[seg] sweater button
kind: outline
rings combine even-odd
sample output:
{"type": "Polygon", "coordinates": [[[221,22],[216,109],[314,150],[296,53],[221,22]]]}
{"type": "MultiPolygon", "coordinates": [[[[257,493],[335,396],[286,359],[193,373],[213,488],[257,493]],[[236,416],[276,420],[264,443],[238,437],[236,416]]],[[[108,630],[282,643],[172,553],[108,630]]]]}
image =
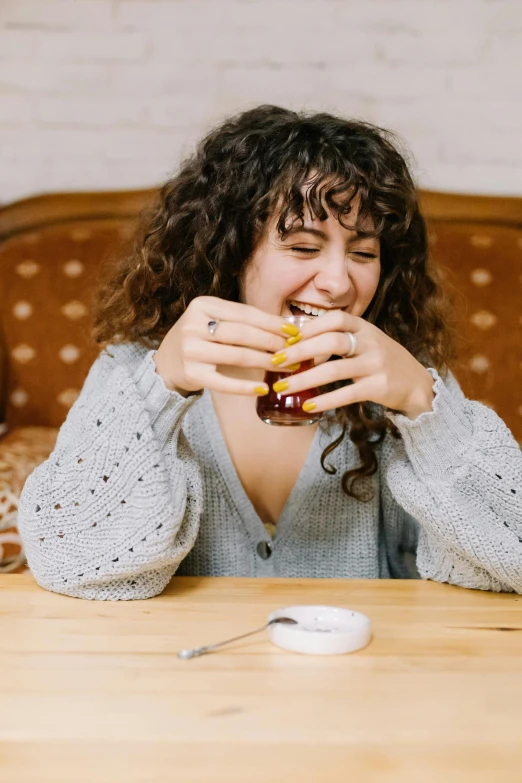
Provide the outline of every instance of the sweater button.
{"type": "Polygon", "coordinates": [[[267,541],[260,541],[257,546],[257,553],[259,557],[265,560],[269,559],[272,553],[273,549],[272,544],[267,541]]]}

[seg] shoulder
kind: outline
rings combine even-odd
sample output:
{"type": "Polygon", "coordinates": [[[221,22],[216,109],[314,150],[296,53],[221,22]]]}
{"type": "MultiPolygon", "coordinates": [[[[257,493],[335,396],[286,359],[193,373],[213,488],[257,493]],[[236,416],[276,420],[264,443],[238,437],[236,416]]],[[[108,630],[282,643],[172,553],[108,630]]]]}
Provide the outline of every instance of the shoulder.
{"type": "Polygon", "coordinates": [[[123,366],[132,374],[144,358],[150,351],[150,349],[136,342],[129,342],[125,343],[111,344],[104,349],[99,356],[99,360],[109,367],[123,366]]]}
{"type": "Polygon", "coordinates": [[[105,382],[116,373],[121,374],[123,373],[123,377],[128,376],[133,377],[139,366],[143,362],[145,357],[150,353],[150,349],[136,342],[129,342],[125,343],[112,344],[103,349],[91,367],[87,376],[84,386],[84,392],[88,392],[92,388],[97,388],[99,384],[105,382]]]}

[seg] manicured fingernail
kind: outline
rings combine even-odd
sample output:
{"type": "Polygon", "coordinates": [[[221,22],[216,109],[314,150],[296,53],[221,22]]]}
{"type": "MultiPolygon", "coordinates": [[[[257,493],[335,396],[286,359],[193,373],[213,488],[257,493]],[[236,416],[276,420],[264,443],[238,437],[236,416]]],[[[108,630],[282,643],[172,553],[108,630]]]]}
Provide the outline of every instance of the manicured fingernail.
{"type": "Polygon", "coordinates": [[[284,371],[293,372],[297,371],[300,367],[302,363],[294,363],[296,364],[289,365],[281,369],[284,371]]]}
{"type": "Polygon", "coordinates": [[[268,395],[270,389],[266,386],[258,386],[254,388],[254,392],[258,395],[260,396],[264,396],[268,395]]]}
{"type": "Polygon", "coordinates": [[[317,406],[315,402],[311,401],[305,401],[307,402],[303,403],[302,408],[305,412],[310,412],[314,410],[317,406]]]}
{"type": "Polygon", "coordinates": [[[277,366],[287,361],[287,357],[285,352],[279,352],[274,355],[271,360],[272,364],[277,366]]]}
{"type": "Polygon", "coordinates": [[[284,334],[286,334],[290,336],[295,336],[299,334],[299,328],[291,324],[286,324],[286,323],[282,325],[281,330],[284,334]]]}
{"type": "Polygon", "coordinates": [[[286,340],[285,345],[287,347],[289,347],[299,342],[302,338],[302,334],[298,333],[297,335],[290,337],[286,340]]]}
{"type": "Polygon", "coordinates": [[[284,380],[282,380],[273,384],[273,390],[277,393],[283,392],[287,390],[289,386],[288,382],[284,380]]]}

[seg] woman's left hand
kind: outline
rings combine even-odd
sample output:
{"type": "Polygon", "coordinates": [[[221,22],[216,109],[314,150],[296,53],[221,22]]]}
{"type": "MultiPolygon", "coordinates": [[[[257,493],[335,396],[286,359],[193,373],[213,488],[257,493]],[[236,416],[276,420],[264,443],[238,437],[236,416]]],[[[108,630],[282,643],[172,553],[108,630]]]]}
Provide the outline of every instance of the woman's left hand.
{"type": "Polygon", "coordinates": [[[406,349],[375,326],[361,318],[341,311],[337,311],[317,317],[302,328],[302,340],[290,345],[273,357],[286,356],[286,361],[274,363],[274,369],[284,371],[286,365],[293,365],[306,360],[335,355],[343,357],[350,351],[351,342],[347,331],[355,335],[357,345],[353,356],[319,364],[311,369],[285,377],[289,387],[281,393],[288,394],[349,379],[353,379],[353,384],[313,398],[314,408],[308,404],[307,409],[320,412],[362,401],[370,401],[399,412],[412,420],[422,413],[432,411],[433,389],[433,377],[406,349]]]}

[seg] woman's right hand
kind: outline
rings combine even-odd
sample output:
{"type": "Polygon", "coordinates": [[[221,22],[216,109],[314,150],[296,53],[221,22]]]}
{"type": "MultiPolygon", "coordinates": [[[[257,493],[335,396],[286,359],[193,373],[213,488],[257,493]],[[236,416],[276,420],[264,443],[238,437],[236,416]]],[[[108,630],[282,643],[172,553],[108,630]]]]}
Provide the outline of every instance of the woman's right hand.
{"type": "Polygon", "coordinates": [[[229,377],[218,372],[218,367],[227,365],[236,367],[275,370],[271,360],[272,354],[282,349],[288,336],[281,329],[284,323],[281,317],[264,312],[252,306],[208,296],[202,296],[193,299],[184,313],[166,335],[154,356],[157,371],[162,377],[167,387],[185,395],[206,388],[215,391],[236,394],[252,395],[266,393],[268,387],[262,382],[229,377]],[[208,329],[208,323],[213,320],[220,323],[213,336],[208,329]]]}

